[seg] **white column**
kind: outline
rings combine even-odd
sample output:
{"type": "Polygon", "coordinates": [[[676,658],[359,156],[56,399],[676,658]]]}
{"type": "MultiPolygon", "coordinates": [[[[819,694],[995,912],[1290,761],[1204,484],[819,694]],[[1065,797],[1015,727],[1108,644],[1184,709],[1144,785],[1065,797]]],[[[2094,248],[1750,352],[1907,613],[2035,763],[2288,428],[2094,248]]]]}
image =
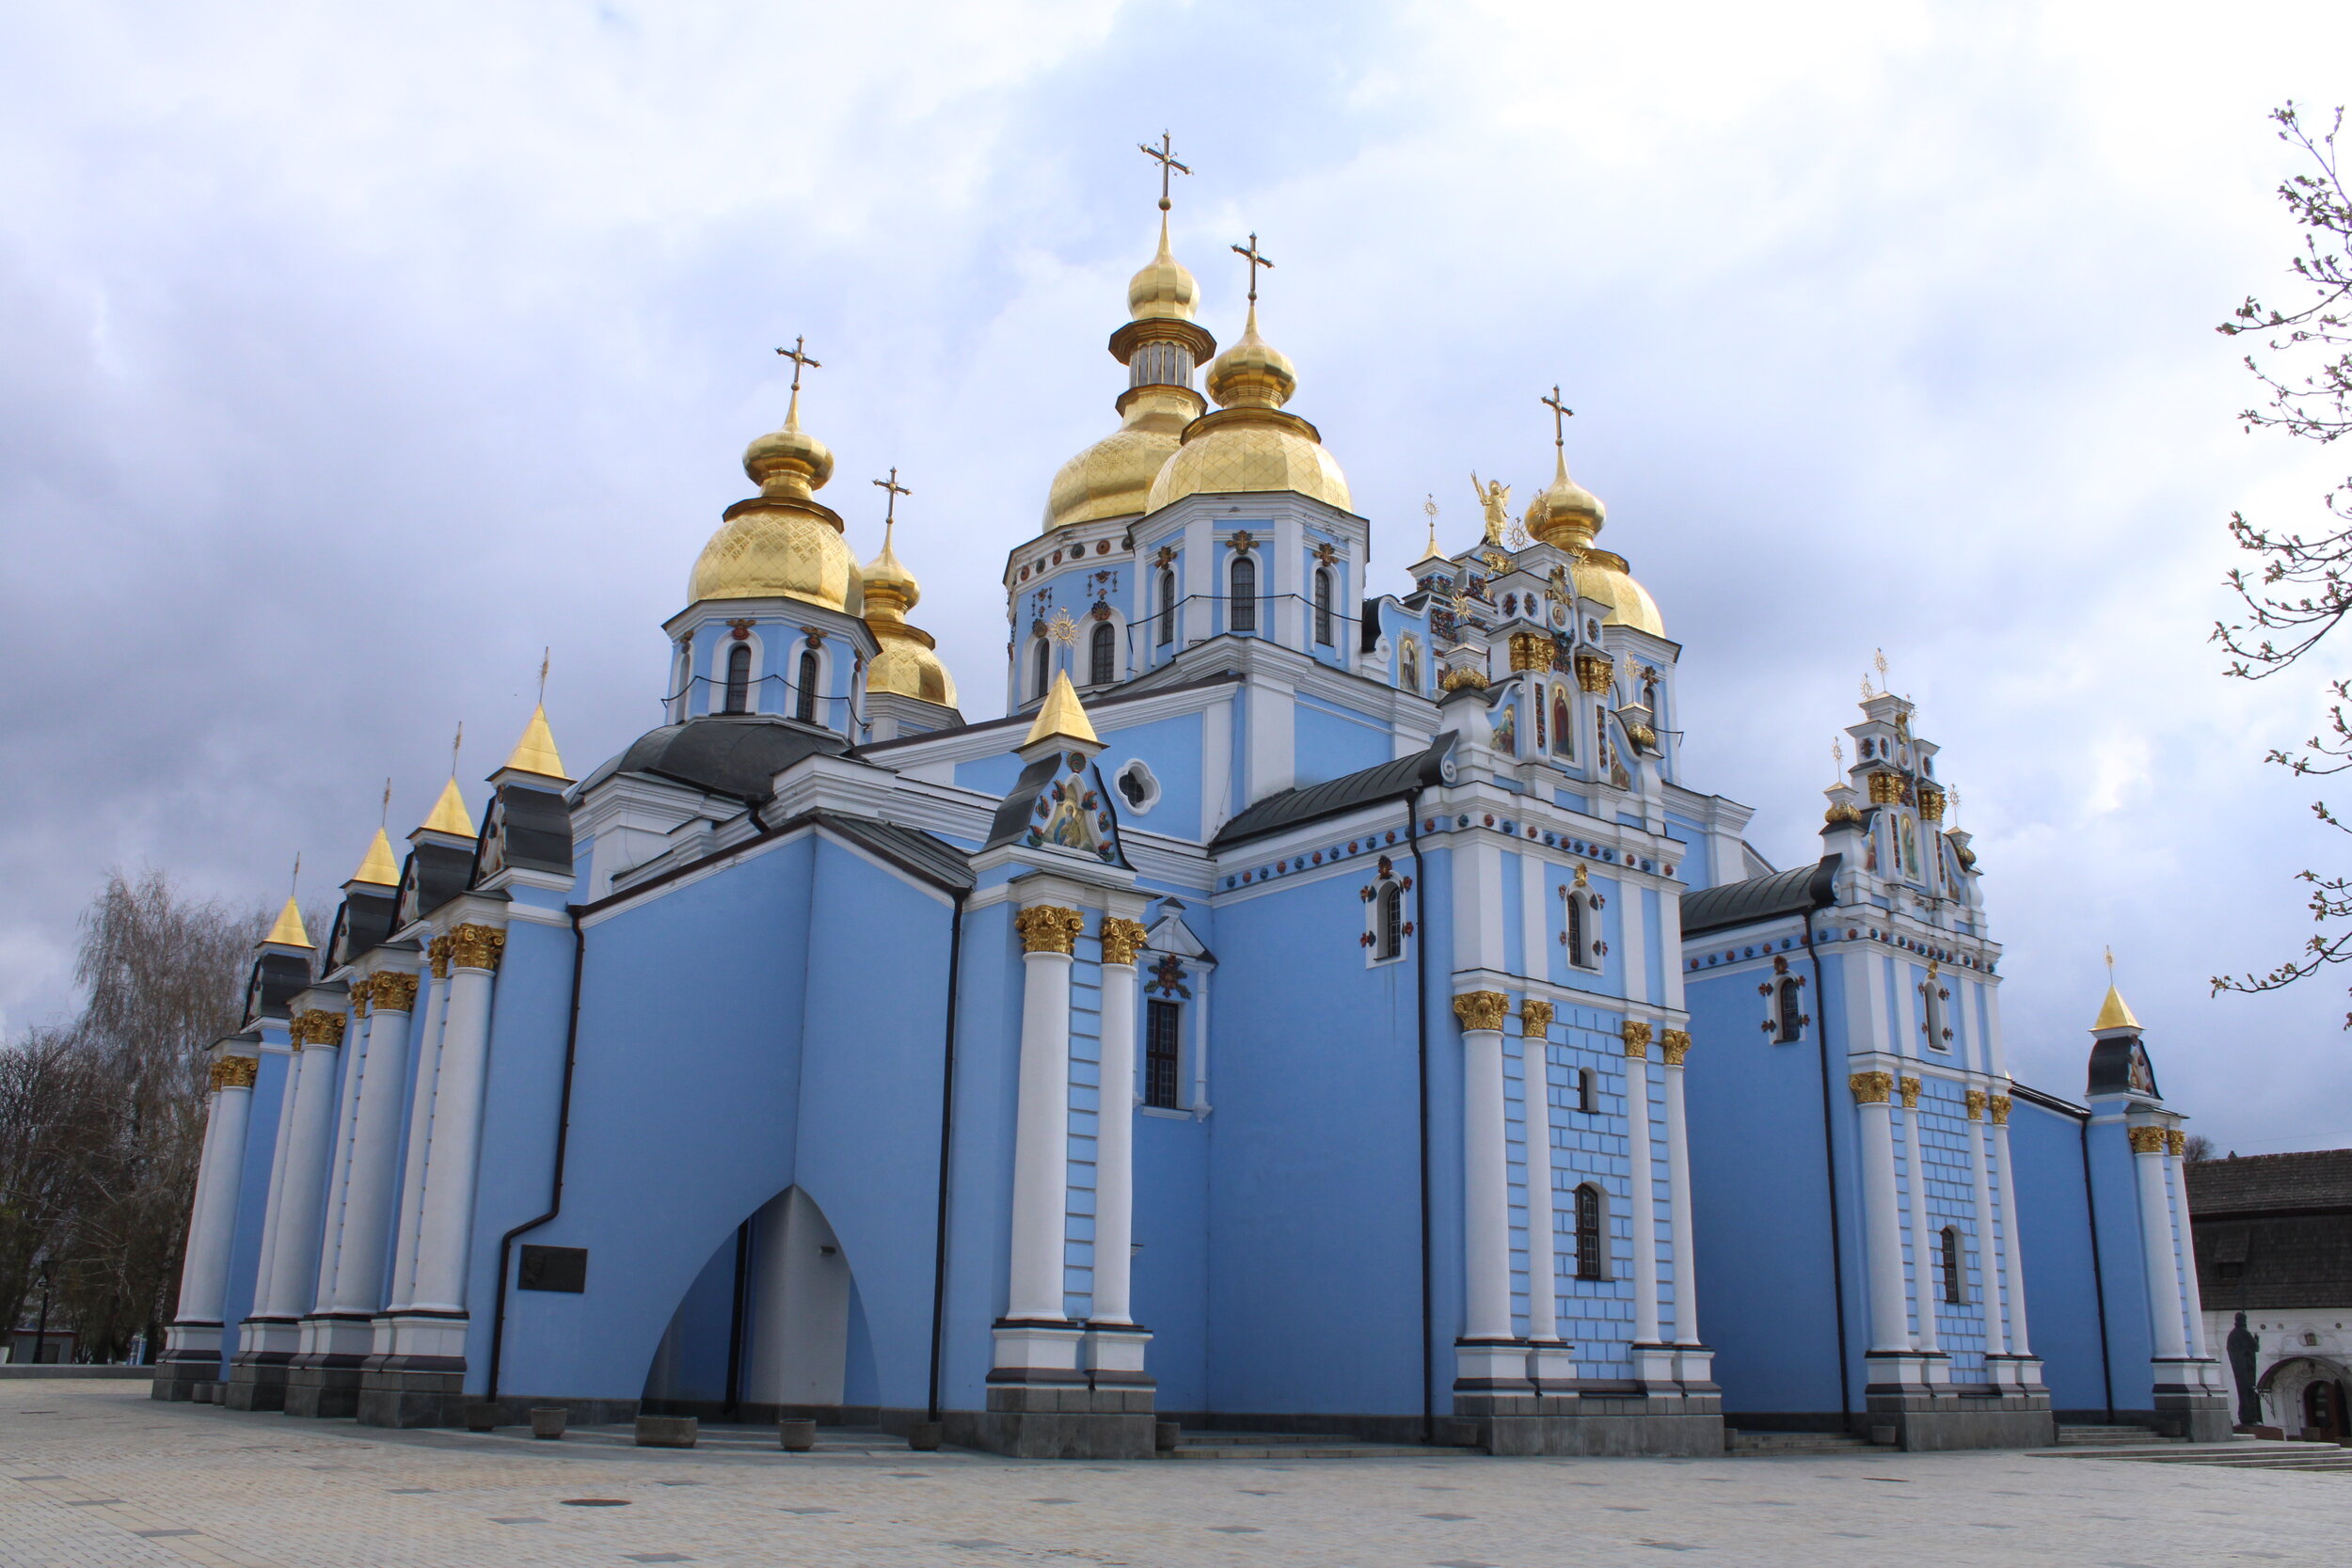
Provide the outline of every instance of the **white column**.
{"type": "Polygon", "coordinates": [[[1994,1095],[1990,1101],[1993,1147],[1997,1162],[2003,1260],[2008,1281],[2008,1343],[2010,1355],[2030,1356],[2018,1198],[2007,1127],[2012,1101],[2006,1095],[1994,1095]]]}
{"type": "Polygon", "coordinates": [[[1133,1135],[1136,1095],[1136,1030],[1137,974],[1135,959],[1147,933],[1136,921],[1105,918],[1102,928],[1101,1059],[1098,1120],[1097,1195],[1091,1321],[1120,1325],[1132,1323],[1131,1273],[1133,1224],[1133,1135]]]}
{"type": "Polygon", "coordinates": [[[1465,1305],[1462,1338],[1471,1340],[1508,1341],[1514,1338],[1511,1309],[1506,1112],[1501,1029],[1509,1000],[1501,992],[1478,991],[1455,996],[1454,1010],[1463,1026],[1463,1097],[1465,1305]]]}
{"type": "Polygon", "coordinates": [[[425,1002],[425,1017],[417,1043],[417,1069],[403,1170],[403,1185],[398,1214],[393,1272],[387,1294],[388,1309],[397,1312],[412,1305],[415,1292],[415,1266],[421,1233],[423,1192],[428,1168],[433,1113],[443,1035],[448,1012],[447,937],[436,937],[430,945],[432,975],[425,1002]]]}
{"type": "Polygon", "coordinates": [[[2156,1358],[2178,1361],[2188,1354],[2184,1326],[2184,1311],[2173,1237],[2169,1198],[2165,1179],[2165,1129],[2153,1126],[2128,1128],[2137,1173],[2143,1259],[2156,1358]]]}
{"type": "Polygon", "coordinates": [[[1987,1095],[1983,1090],[1967,1090],[1975,1223],[1974,1227],[1980,1280],[1980,1308],[1987,1356],[2006,1354],[2007,1346],[2001,1311],[2001,1264],[1995,1250],[1995,1218],[1991,1197],[1988,1159],[1991,1130],[1984,1118],[1987,1095]]]}
{"type": "Polygon", "coordinates": [[[272,1146],[271,1172],[265,1195],[262,1224],[262,1235],[250,1314],[258,1317],[267,1313],[274,1288],[278,1241],[286,1228],[280,1223],[282,1209],[281,1200],[291,1146],[300,1046],[296,1042],[288,1053],[279,1094],[278,1116],[272,1146]]]}
{"type": "Polygon", "coordinates": [[[175,1317],[183,1322],[218,1324],[222,1318],[258,1059],[238,1055],[218,1058],[212,1069],[215,1089],[211,1097],[175,1317]]]}
{"type": "Polygon", "coordinates": [[[401,1113],[406,1087],[407,1046],[418,978],[413,974],[387,969],[371,977],[371,1022],[365,1057],[355,1065],[356,1089],[350,1150],[347,1157],[341,1242],[331,1294],[331,1308],[338,1313],[373,1315],[386,1306],[386,1243],[392,1219],[401,1140],[401,1113]]]}
{"type": "Polygon", "coordinates": [[[1938,1353],[1940,1341],[1936,1319],[1940,1294],[1936,1274],[1940,1249],[1932,1245],[1917,1106],[1922,1083],[1917,1077],[1905,1075],[1899,1081],[1903,1108],[1905,1155],[1908,1177],[1908,1204],[1913,1259],[1913,1297],[1916,1314],[1915,1348],[1922,1353],[1938,1353]]]}
{"type": "Polygon", "coordinates": [[[314,1304],[329,1159],[337,1104],[339,1043],[347,1022],[343,1015],[321,1010],[295,1019],[297,1053],[290,1063],[289,1111],[286,1122],[286,1161],[274,1215],[277,1232],[265,1316],[301,1318],[314,1304]]]}
{"type": "Polygon", "coordinates": [[[1902,1229],[1894,1160],[1890,1106],[1892,1076],[1883,1070],[1851,1073],[1850,1085],[1857,1103],[1863,1173],[1867,1259],[1870,1310],[1870,1347],[1873,1352],[1906,1353],[1912,1349],[1901,1262],[1902,1229]]]}
{"type": "Polygon", "coordinates": [[[1627,1106],[1629,1166],[1629,1205],[1635,1303],[1634,1342],[1638,1345],[1661,1343],[1658,1295],[1656,1181],[1650,1119],[1648,1049],[1653,1028],[1646,1022],[1628,1022],[1622,1029],[1627,1067],[1627,1106]]]}
{"type": "Polygon", "coordinates": [[[1067,1158],[1072,950],[1084,920],[1076,910],[1040,904],[1021,911],[1015,920],[1025,943],[1025,976],[1010,1233],[1008,1319],[1064,1323],[1064,1270],[1068,1180],[1067,1158]]]}
{"type": "MultiPolygon", "coordinates": [[[[1529,1297],[1529,1338],[1538,1343],[1557,1340],[1557,1245],[1552,1201],[1553,1174],[1548,1048],[1548,1032],[1553,1010],[1549,1004],[1528,998],[1521,1006],[1523,1107],[1526,1158],[1529,1297]]],[[[1535,923],[1540,926],[1542,911],[1538,903],[1535,923]]]]}
{"type": "Polygon", "coordinates": [[[458,1315],[466,1310],[468,1269],[488,1054],[491,1003],[506,934],[503,928],[469,923],[451,931],[449,997],[435,1086],[434,1123],[421,1203],[413,1310],[458,1315]]]}
{"type": "Polygon", "coordinates": [[[1664,1031],[1661,1047],[1664,1067],[1665,1117],[1670,1189],[1670,1234],[1676,1294],[1675,1340],[1681,1345],[1700,1344],[1695,1304],[1695,1252],[1693,1244],[1684,1090],[1685,1057],[1692,1042],[1687,1032],[1672,1029],[1664,1031]]]}
{"type": "Polygon", "coordinates": [[[335,1274],[340,1262],[344,1203],[360,1081],[363,1073],[371,1022],[363,992],[356,993],[347,1021],[338,1101],[327,1149],[326,1184],[320,1247],[307,1312],[324,1313],[331,1310],[335,1274]]]}
{"type": "Polygon", "coordinates": [[[2186,1331],[2189,1354],[2201,1360],[2211,1357],[2193,1249],[2193,1235],[2185,1209],[2186,1196],[2183,1159],[2186,1135],[2176,1129],[2168,1131],[2167,1169],[2171,1204],[2170,1209],[2179,1275],[2185,1297],[2186,1331]]]}

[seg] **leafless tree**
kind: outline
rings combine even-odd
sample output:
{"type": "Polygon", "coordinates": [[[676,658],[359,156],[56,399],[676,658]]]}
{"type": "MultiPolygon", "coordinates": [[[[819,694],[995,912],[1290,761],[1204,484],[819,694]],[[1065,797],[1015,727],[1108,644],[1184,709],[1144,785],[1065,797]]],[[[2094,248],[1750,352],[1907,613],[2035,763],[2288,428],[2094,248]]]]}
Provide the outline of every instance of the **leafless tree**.
{"type": "Polygon", "coordinates": [[[2201,1133],[2186,1134],[2183,1158],[2192,1163],[2209,1160],[2215,1157],[2215,1148],[2209,1137],[2201,1133]]]}
{"type": "Polygon", "coordinates": [[[80,1352],[93,1360],[119,1359],[141,1334],[152,1340],[169,1315],[203,1134],[207,1047],[241,1022],[244,976],[265,917],[180,895],[167,874],[151,869],[134,880],[113,873],[85,915],[76,973],[86,1003],[71,1027],[27,1037],[0,1054],[0,1096],[17,1095],[25,1114],[8,1118],[0,1142],[0,1305],[21,1309],[36,1256],[50,1266],[56,1319],[78,1332],[80,1352]]]}
{"type": "MultiPolygon", "coordinates": [[[[2270,429],[2326,445],[2352,431],[2352,201],[2339,170],[2337,144],[2344,111],[2339,106],[2324,134],[2312,133],[2291,102],[2272,113],[2280,139],[2296,152],[2299,166],[2277,189],[2300,232],[2298,252],[2290,260],[2290,308],[2279,309],[2249,294],[2218,330],[2228,336],[2252,335],[2260,343],[2243,361],[2262,388],[2265,404],[2241,413],[2248,429],[2270,429]]],[[[2233,570],[2228,580],[2241,600],[2239,620],[2216,626],[2213,635],[2230,653],[2229,674],[2258,681],[2292,667],[2322,642],[2352,609],[2352,477],[2321,496],[2327,521],[2312,529],[2263,527],[2233,512],[2229,529],[2239,546],[2259,558],[2257,568],[2233,570]]],[[[2352,958],[2352,879],[2307,869],[2297,875],[2312,889],[2309,906],[2319,929],[2297,957],[2261,975],[2215,976],[2214,990],[2272,990],[2352,958]]],[[[2327,729],[2294,751],[2273,750],[2267,759],[2300,774],[2328,775],[2352,768],[2352,680],[2330,679],[2327,729]]],[[[2323,800],[2312,808],[2323,824],[2352,833],[2323,800]]]]}

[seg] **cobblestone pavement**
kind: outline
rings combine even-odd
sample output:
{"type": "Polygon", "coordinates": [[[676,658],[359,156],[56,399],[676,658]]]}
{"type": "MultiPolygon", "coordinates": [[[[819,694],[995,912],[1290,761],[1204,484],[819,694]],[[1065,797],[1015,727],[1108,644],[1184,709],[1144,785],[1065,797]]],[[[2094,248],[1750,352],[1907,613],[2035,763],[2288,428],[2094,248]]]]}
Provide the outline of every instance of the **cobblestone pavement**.
{"type": "Polygon", "coordinates": [[[407,1568],[411,1565],[829,1564],[850,1568],[1011,1563],[1515,1568],[1675,1560],[1784,1568],[2068,1565],[2072,1568],[2175,1568],[2182,1563],[2342,1564],[2352,1509],[2352,1478],[2033,1457],[2010,1453],[1667,1460],[1376,1460],[1084,1465],[846,1448],[814,1456],[708,1449],[665,1451],[450,1433],[405,1433],[148,1400],[144,1384],[0,1383],[0,1566],[77,1568],[407,1568]]]}

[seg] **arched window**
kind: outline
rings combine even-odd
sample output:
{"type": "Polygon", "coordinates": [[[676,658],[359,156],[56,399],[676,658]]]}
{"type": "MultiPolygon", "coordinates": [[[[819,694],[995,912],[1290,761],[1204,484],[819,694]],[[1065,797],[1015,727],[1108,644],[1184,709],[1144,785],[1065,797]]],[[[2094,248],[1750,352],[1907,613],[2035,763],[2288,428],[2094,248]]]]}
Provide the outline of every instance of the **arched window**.
{"type": "Polygon", "coordinates": [[[1237,634],[1253,634],[1257,626],[1257,571],[1255,562],[1244,554],[1232,560],[1230,575],[1229,627],[1237,634]]]}
{"type": "Polygon", "coordinates": [[[1116,632],[1110,621],[1098,621],[1090,636],[1089,671],[1090,685],[1107,684],[1116,679],[1116,632]]]}
{"type": "Polygon", "coordinates": [[[1049,640],[1041,636],[1034,641],[1031,661],[1031,696],[1041,701],[1047,693],[1052,673],[1051,659],[1051,645],[1049,640]]]}
{"type": "Polygon", "coordinates": [[[1800,1040],[1806,1019],[1802,1010],[1801,979],[1793,974],[1780,978],[1775,989],[1776,1002],[1775,1011],[1776,1039],[1777,1043],[1788,1043],[1800,1040]]]}
{"type": "Polygon", "coordinates": [[[726,668],[723,710],[731,714],[748,712],[753,654],[748,642],[736,642],[729,651],[726,668]]]}
{"type": "Polygon", "coordinates": [[[1181,1109],[1180,1080],[1182,1024],[1182,1007],[1179,1002],[1152,999],[1147,1002],[1145,1053],[1145,1104],[1152,1108],[1181,1109]]]}
{"type": "Polygon", "coordinates": [[[1576,1277],[1587,1280],[1608,1279],[1603,1195],[1597,1186],[1587,1183],[1576,1188],[1574,1204],[1575,1215],[1576,1277]]]}
{"type": "Polygon", "coordinates": [[[804,722],[817,722],[820,660],[815,649],[803,648],[798,662],[798,691],[795,717],[804,722]]]}
{"type": "Polygon", "coordinates": [[[1376,896],[1374,953],[1375,961],[1397,958],[1403,954],[1403,925],[1402,888],[1396,881],[1382,881],[1376,896]]]}
{"type": "Polygon", "coordinates": [[[1158,644],[1164,647],[1172,644],[1175,631],[1176,597],[1176,577],[1171,568],[1162,568],[1158,579],[1159,623],[1157,640],[1158,644]]]}
{"type": "Polygon", "coordinates": [[[1565,897],[1565,926],[1563,941],[1570,965],[1581,968],[1592,968],[1591,948],[1586,930],[1585,894],[1580,889],[1571,887],[1565,897]]]}
{"type": "Polygon", "coordinates": [[[1920,988],[1924,1005],[1922,1029],[1931,1049],[1949,1051],[1953,1033],[1947,1021],[1944,1003],[1948,1000],[1948,990],[1944,987],[1938,974],[1931,969],[1920,988]]]}
{"type": "Polygon", "coordinates": [[[1334,643],[1334,619],[1332,606],[1333,588],[1332,574],[1328,568],[1318,568],[1313,578],[1313,601],[1315,640],[1318,644],[1330,645],[1334,643]]]}
{"type": "Polygon", "coordinates": [[[1589,1069],[1579,1069],[1577,1079],[1577,1110],[1582,1114],[1594,1114],[1597,1110],[1595,1073],[1589,1069]]]}
{"type": "Polygon", "coordinates": [[[1965,1297],[1960,1234],[1956,1227],[1947,1226],[1941,1232],[1940,1259],[1942,1271],[1943,1299],[1947,1304],[1963,1304],[1965,1297]]]}
{"type": "Polygon", "coordinates": [[[1421,689],[1420,652],[1418,642],[1408,638],[1402,643],[1399,654],[1399,685],[1402,689],[1418,694],[1421,689]]]}

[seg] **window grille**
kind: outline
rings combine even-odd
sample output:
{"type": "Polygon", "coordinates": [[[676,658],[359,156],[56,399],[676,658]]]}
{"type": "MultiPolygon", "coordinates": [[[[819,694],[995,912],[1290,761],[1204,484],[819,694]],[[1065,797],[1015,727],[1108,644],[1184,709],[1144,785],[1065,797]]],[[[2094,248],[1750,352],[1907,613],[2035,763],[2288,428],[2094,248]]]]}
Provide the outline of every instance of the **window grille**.
{"type": "Polygon", "coordinates": [[[1173,1001],[1152,1000],[1147,1003],[1145,1073],[1145,1104],[1153,1108],[1180,1109],[1179,1074],[1181,1056],[1182,1005],[1173,1001]]]}
{"type": "Polygon", "coordinates": [[[1236,634],[1253,634],[1257,627],[1257,571],[1253,559],[1241,555],[1233,561],[1231,571],[1231,598],[1229,611],[1229,626],[1236,634]]]}
{"type": "Polygon", "coordinates": [[[1090,683],[1096,685],[1108,684],[1116,678],[1116,633],[1109,621],[1096,623],[1090,641],[1090,683]]]}
{"type": "Polygon", "coordinates": [[[1332,595],[1332,573],[1327,568],[1319,568],[1314,575],[1313,592],[1315,640],[1318,644],[1329,645],[1334,643],[1332,595]]]}
{"type": "Polygon", "coordinates": [[[1377,896],[1375,952],[1376,961],[1399,958],[1403,951],[1403,927],[1402,888],[1397,882],[1388,881],[1381,884],[1377,896]]]}
{"type": "Polygon", "coordinates": [[[1777,1007],[1776,1022],[1777,1025],[1776,1039],[1779,1043],[1794,1042],[1802,1037],[1804,1018],[1801,1006],[1801,986],[1796,976],[1786,976],[1776,986],[1777,1007]]]}
{"type": "Polygon", "coordinates": [[[819,659],[814,649],[803,651],[799,660],[799,688],[796,717],[805,722],[817,722],[817,711],[819,659]]]}
{"type": "Polygon", "coordinates": [[[1960,1235],[1955,1227],[1946,1227],[1941,1233],[1941,1261],[1943,1280],[1943,1300],[1949,1304],[1962,1304],[1965,1300],[1960,1235]]]}
{"type": "Polygon", "coordinates": [[[1576,1188],[1575,1206],[1577,1275],[1581,1279],[1598,1280],[1607,1278],[1602,1198],[1598,1189],[1588,1183],[1576,1188]]]}
{"type": "Polygon", "coordinates": [[[731,648],[727,660],[724,698],[724,711],[732,714],[749,712],[749,689],[753,657],[751,647],[746,643],[739,642],[731,648]]]}
{"type": "Polygon", "coordinates": [[[1172,569],[1164,568],[1159,575],[1159,624],[1157,641],[1161,647],[1171,645],[1174,640],[1176,606],[1176,578],[1172,569]]]}

